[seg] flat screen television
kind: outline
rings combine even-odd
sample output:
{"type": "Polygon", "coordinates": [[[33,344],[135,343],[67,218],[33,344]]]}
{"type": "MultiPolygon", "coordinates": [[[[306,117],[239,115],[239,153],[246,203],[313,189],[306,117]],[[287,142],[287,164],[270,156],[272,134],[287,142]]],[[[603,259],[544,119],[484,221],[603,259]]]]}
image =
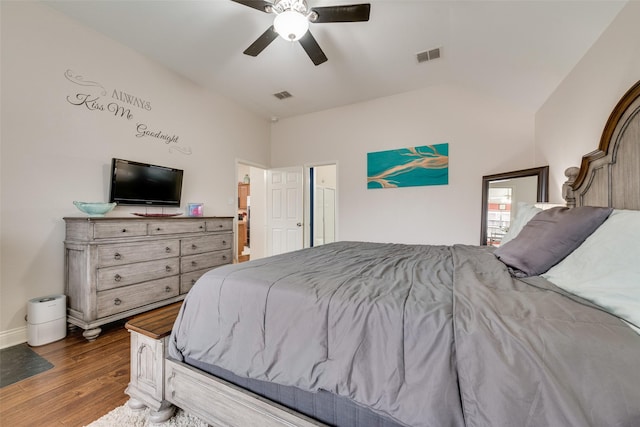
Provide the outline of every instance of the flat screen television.
{"type": "Polygon", "coordinates": [[[122,205],[165,206],[179,207],[181,202],[181,195],[183,175],[183,170],[133,161],[113,158],[111,170],[110,202],[115,202],[122,205]]]}

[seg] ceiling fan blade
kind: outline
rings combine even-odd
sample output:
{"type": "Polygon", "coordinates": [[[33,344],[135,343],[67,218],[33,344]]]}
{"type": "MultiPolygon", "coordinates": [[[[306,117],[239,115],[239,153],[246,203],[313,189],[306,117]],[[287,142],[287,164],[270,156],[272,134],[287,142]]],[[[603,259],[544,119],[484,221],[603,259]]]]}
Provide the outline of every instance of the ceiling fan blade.
{"type": "Polygon", "coordinates": [[[306,52],[314,64],[317,66],[327,61],[327,57],[326,56],[313,36],[309,30],[299,41],[303,48],[306,52]]]}
{"type": "Polygon", "coordinates": [[[344,22],[361,22],[369,20],[370,12],[370,4],[362,4],[339,6],[316,7],[310,9],[318,15],[317,19],[312,22],[319,23],[344,22]]]}
{"type": "Polygon", "coordinates": [[[256,56],[262,52],[273,40],[278,37],[278,33],[277,33],[272,25],[257,39],[246,49],[243,53],[250,56],[256,56]]]}
{"type": "Polygon", "coordinates": [[[232,1],[261,11],[269,13],[271,11],[266,8],[270,8],[274,5],[270,2],[257,0],[230,0],[232,1]]]}

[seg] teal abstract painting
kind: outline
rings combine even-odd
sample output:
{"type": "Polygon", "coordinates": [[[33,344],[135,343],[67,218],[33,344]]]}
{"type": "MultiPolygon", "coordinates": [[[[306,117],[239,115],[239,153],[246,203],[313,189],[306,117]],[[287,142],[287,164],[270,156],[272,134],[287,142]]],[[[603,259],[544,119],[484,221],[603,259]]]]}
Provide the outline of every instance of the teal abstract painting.
{"type": "Polygon", "coordinates": [[[368,189],[416,186],[448,185],[448,143],[439,144],[368,153],[367,158],[368,189]]]}

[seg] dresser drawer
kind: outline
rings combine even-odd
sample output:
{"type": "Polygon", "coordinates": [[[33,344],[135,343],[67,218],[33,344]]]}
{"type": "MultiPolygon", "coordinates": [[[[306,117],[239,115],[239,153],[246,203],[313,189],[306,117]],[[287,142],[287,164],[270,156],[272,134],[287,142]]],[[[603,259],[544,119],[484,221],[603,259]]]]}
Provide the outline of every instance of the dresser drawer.
{"type": "Polygon", "coordinates": [[[168,240],[164,241],[148,242],[141,244],[117,245],[118,244],[98,246],[98,266],[102,267],[120,265],[180,256],[179,255],[180,240],[168,240]]]}
{"type": "Polygon", "coordinates": [[[161,260],[150,261],[111,267],[99,268],[97,274],[97,290],[100,291],[129,285],[179,274],[179,258],[175,257],[161,260]]]}
{"type": "Polygon", "coordinates": [[[114,238],[124,238],[128,237],[147,236],[147,224],[144,222],[122,222],[106,222],[102,223],[98,222],[94,224],[94,228],[93,230],[95,239],[114,238]]]}
{"type": "Polygon", "coordinates": [[[204,270],[199,270],[184,274],[180,275],[180,294],[184,294],[188,292],[193,286],[200,277],[205,273],[211,269],[202,269],[204,270]]]}
{"type": "Polygon", "coordinates": [[[162,222],[160,221],[148,223],[149,235],[160,235],[173,234],[186,233],[205,232],[205,220],[178,220],[173,222],[167,221],[162,222]]]}
{"type": "Polygon", "coordinates": [[[202,269],[210,268],[221,265],[230,263],[232,259],[231,250],[226,250],[224,251],[218,251],[195,255],[185,256],[181,258],[181,272],[182,274],[202,269]]]}
{"type": "Polygon", "coordinates": [[[233,227],[233,220],[230,218],[213,218],[206,221],[206,231],[231,231],[233,227]]]}
{"type": "Polygon", "coordinates": [[[181,244],[181,254],[182,256],[227,249],[231,249],[231,242],[232,234],[224,234],[222,235],[212,235],[201,237],[182,239],[181,244]]]}
{"type": "Polygon", "coordinates": [[[134,285],[103,291],[97,293],[97,311],[98,317],[103,317],[112,315],[176,296],[179,294],[179,275],[167,278],[146,282],[134,285]]]}

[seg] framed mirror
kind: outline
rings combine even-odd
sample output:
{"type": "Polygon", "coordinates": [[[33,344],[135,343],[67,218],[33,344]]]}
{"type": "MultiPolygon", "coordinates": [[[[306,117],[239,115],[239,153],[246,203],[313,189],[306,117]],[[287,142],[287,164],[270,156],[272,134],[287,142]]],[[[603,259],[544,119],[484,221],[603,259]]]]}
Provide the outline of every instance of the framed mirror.
{"type": "Polygon", "coordinates": [[[484,176],[482,177],[481,234],[480,245],[486,245],[499,246],[502,238],[508,229],[517,212],[518,203],[527,203],[531,204],[548,202],[548,184],[549,166],[532,168],[484,176]]]}

